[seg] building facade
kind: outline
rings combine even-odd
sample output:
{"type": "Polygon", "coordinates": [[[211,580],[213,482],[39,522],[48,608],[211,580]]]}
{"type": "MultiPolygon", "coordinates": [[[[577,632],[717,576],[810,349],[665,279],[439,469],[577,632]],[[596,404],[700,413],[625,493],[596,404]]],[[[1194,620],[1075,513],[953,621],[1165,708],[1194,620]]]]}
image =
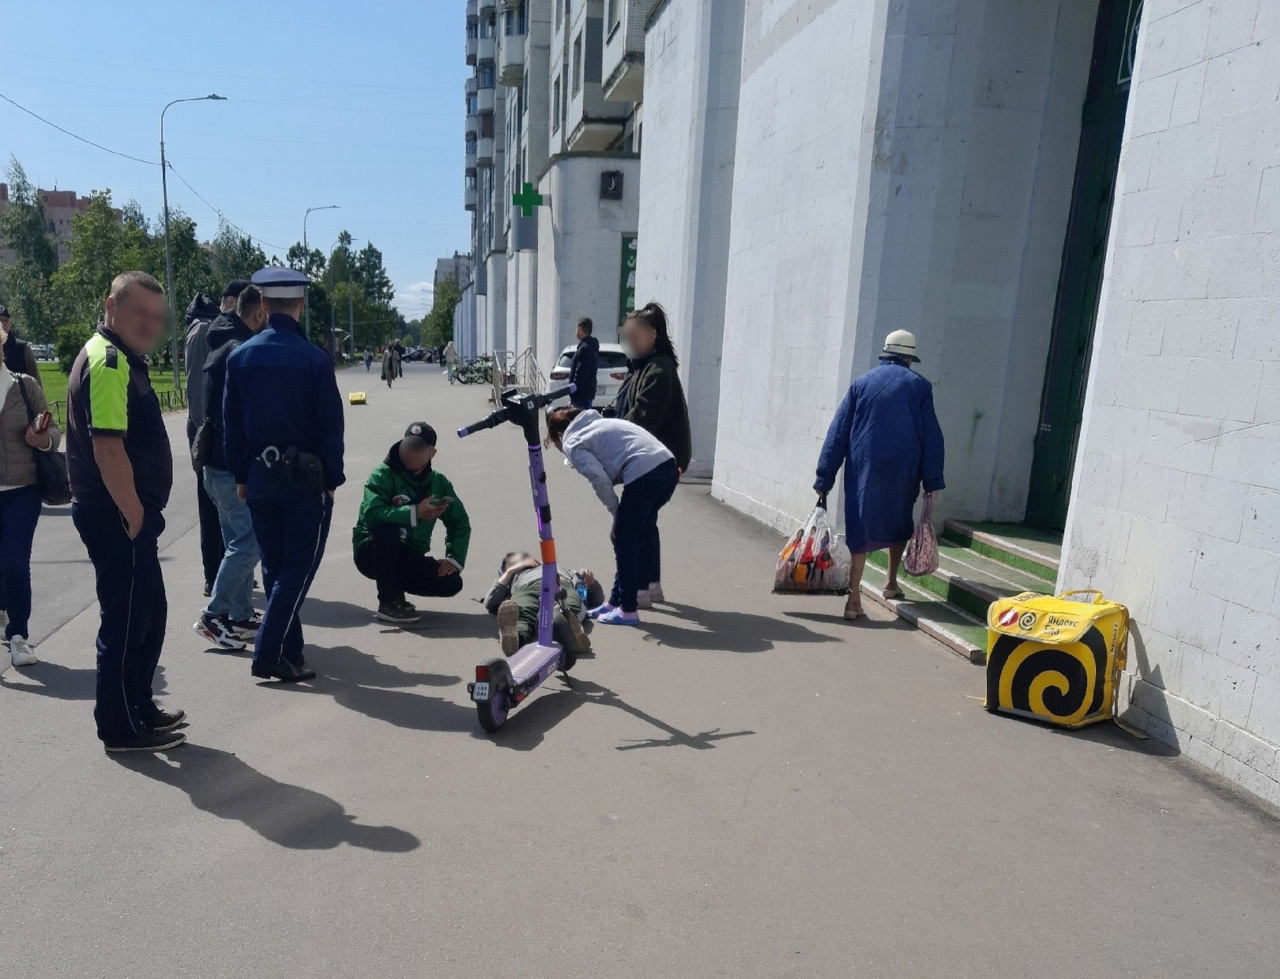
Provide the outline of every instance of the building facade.
{"type": "Polygon", "coordinates": [[[517,336],[548,363],[580,314],[608,324],[623,303],[659,299],[669,310],[692,415],[695,475],[710,476],[714,496],[776,528],[791,528],[811,505],[815,461],[833,411],[853,378],[875,364],[886,333],[914,331],[948,444],[941,517],[1023,524],[1063,539],[1058,588],[1100,588],[1133,611],[1133,648],[1120,699],[1129,720],[1275,803],[1280,796],[1280,489],[1280,6],[1267,0],[618,0],[556,0],[551,9],[546,167],[522,172],[538,190],[535,303],[521,299],[517,336]],[[611,246],[634,249],[635,275],[614,292],[605,259],[611,246]],[[605,195],[604,168],[623,186],[621,200],[605,195]]]}
{"type": "Polygon", "coordinates": [[[465,288],[470,284],[471,270],[471,256],[456,252],[450,257],[438,259],[433,280],[434,285],[437,289],[445,279],[452,278],[460,288],[465,288]]]}
{"type": "MultiPolygon", "coordinates": [[[[70,259],[70,245],[73,218],[87,210],[91,202],[91,198],[79,196],[75,191],[48,190],[38,189],[37,193],[44,202],[47,231],[56,238],[59,263],[70,259]]],[[[9,186],[0,182],[0,213],[7,209],[9,202],[9,186]]],[[[0,265],[13,264],[14,258],[9,249],[0,246],[0,265]]],[[[116,210],[117,219],[123,223],[123,212],[116,210]]]]}

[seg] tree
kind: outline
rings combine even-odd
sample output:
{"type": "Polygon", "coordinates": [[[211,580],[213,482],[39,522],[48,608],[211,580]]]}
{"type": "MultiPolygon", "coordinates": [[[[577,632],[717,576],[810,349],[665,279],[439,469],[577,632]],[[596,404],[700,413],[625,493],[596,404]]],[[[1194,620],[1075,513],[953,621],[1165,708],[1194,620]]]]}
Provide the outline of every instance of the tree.
{"type": "Polygon", "coordinates": [[[435,290],[432,308],[424,320],[423,342],[429,347],[442,347],[453,339],[453,322],[455,309],[461,299],[462,293],[454,277],[450,275],[442,279],[435,290]]]}
{"type": "Polygon", "coordinates": [[[92,191],[88,208],[73,217],[70,244],[71,257],[54,274],[52,281],[58,300],[59,324],[93,322],[109,292],[111,281],[121,270],[121,260],[125,251],[125,228],[111,201],[111,190],[92,191]]]}
{"type": "Polygon", "coordinates": [[[225,284],[236,278],[248,279],[267,264],[265,253],[250,237],[239,233],[224,221],[221,221],[217,235],[209,247],[209,253],[213,274],[218,283],[225,284]]]}
{"type": "Polygon", "coordinates": [[[0,275],[0,295],[10,309],[15,326],[36,343],[52,341],[56,326],[50,280],[58,265],[57,241],[47,227],[43,201],[16,157],[12,157],[6,172],[11,194],[9,204],[0,218],[0,241],[14,253],[15,261],[0,275]]]}

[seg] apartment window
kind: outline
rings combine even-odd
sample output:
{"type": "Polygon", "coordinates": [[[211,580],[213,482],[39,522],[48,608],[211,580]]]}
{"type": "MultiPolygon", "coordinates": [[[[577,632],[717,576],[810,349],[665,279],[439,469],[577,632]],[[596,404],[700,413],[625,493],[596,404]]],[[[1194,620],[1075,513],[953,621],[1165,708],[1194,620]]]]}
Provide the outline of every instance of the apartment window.
{"type": "Polygon", "coordinates": [[[555,5],[555,29],[557,32],[561,29],[563,22],[563,9],[558,2],[555,5]]]}
{"type": "Polygon", "coordinates": [[[476,74],[479,88],[493,88],[495,85],[495,74],[493,64],[487,63],[477,68],[476,74]]]}
{"type": "Polygon", "coordinates": [[[527,33],[527,4],[526,0],[521,0],[518,9],[518,24],[519,32],[522,36],[527,33]]]}
{"type": "Polygon", "coordinates": [[[607,17],[606,22],[608,23],[610,34],[619,27],[621,6],[618,0],[608,0],[607,7],[607,17]]]}
{"type": "Polygon", "coordinates": [[[582,85],[582,48],[583,44],[581,31],[573,42],[572,69],[572,79],[573,93],[575,96],[580,92],[582,85]]]}
{"type": "Polygon", "coordinates": [[[560,77],[556,77],[553,86],[553,112],[551,124],[552,133],[558,132],[559,128],[562,109],[562,86],[560,77]]]}
{"type": "Polygon", "coordinates": [[[479,118],[479,133],[481,138],[493,138],[494,134],[494,122],[492,113],[486,113],[479,118]]]}

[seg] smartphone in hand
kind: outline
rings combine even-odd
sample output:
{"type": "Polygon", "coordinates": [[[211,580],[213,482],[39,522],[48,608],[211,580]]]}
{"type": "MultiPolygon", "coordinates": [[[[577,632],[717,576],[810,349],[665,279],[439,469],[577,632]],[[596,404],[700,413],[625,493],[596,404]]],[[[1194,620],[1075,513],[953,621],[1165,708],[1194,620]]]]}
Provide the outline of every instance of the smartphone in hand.
{"type": "Polygon", "coordinates": [[[47,411],[37,417],[33,429],[36,434],[43,434],[47,432],[52,422],[52,414],[47,411]]]}

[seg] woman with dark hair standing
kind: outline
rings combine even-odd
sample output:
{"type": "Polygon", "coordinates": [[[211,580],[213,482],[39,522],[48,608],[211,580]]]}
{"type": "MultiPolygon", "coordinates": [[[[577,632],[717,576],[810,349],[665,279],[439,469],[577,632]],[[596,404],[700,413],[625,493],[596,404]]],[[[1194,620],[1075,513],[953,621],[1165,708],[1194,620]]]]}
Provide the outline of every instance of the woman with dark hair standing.
{"type": "MultiPolygon", "coordinates": [[[[616,417],[637,424],[655,436],[674,455],[678,473],[682,475],[688,468],[692,455],[690,424],[686,399],[678,373],[678,359],[670,337],[665,310],[657,302],[650,302],[629,315],[622,327],[621,342],[628,358],[629,373],[621,386],[615,403],[616,417]]],[[[652,580],[644,582],[638,600],[640,608],[665,600],[661,583],[661,545],[656,519],[650,530],[646,550],[654,555],[652,580]]]]}

